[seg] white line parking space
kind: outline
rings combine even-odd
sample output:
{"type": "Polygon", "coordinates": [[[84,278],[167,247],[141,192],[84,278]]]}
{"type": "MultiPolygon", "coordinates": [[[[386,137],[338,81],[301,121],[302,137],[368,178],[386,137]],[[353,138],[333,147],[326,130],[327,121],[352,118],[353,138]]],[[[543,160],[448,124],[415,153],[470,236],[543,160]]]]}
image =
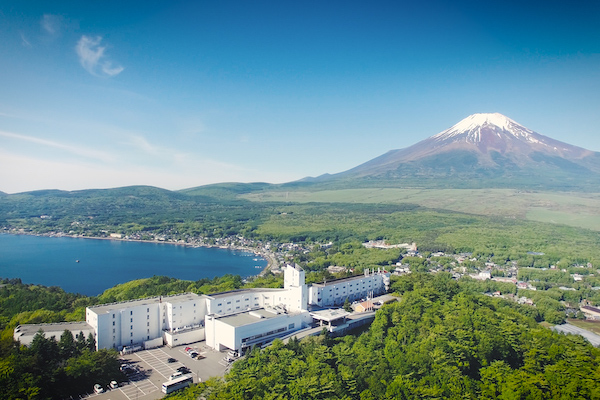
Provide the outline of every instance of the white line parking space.
{"type": "Polygon", "coordinates": [[[130,400],[142,397],[159,389],[148,377],[153,372],[138,365],[134,368],[136,372],[129,375],[129,380],[127,384],[119,388],[124,395],[130,400]]]}
{"type": "Polygon", "coordinates": [[[157,348],[141,352],[135,353],[141,360],[148,364],[151,368],[162,376],[166,381],[173,373],[177,372],[177,368],[184,366],[184,364],[173,358],[168,354],[162,350],[157,348]]]}

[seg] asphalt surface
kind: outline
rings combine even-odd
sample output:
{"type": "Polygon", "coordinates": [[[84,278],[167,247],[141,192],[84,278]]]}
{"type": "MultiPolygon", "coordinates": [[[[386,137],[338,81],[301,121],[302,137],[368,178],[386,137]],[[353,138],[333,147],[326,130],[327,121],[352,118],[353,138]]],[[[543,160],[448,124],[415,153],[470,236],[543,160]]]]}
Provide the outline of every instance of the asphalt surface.
{"type": "Polygon", "coordinates": [[[592,345],[596,347],[600,346],[600,336],[596,334],[581,328],[575,326],[568,323],[560,325],[557,325],[551,328],[556,331],[567,334],[571,334],[580,335],[589,341],[592,345]]]}
{"type": "Polygon", "coordinates": [[[227,352],[218,352],[205,346],[203,342],[172,348],[166,346],[148,350],[144,350],[120,357],[137,372],[129,375],[127,381],[119,382],[119,388],[113,389],[108,389],[109,382],[98,382],[105,388],[106,392],[99,394],[91,394],[85,397],[97,400],[147,400],[158,399],[165,396],[161,391],[162,383],[168,380],[171,374],[175,373],[179,367],[185,366],[190,369],[194,382],[203,381],[215,376],[223,376],[231,365],[224,361],[227,352]],[[203,358],[199,359],[191,359],[184,350],[188,346],[197,350],[203,358]],[[174,358],[176,362],[168,362],[169,358],[174,358]]]}

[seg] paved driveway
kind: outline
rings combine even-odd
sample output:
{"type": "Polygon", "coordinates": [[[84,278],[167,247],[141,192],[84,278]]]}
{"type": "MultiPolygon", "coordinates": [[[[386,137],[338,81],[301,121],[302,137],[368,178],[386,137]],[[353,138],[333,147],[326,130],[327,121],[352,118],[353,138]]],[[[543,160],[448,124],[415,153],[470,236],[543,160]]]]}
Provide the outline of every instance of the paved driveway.
{"type": "Polygon", "coordinates": [[[198,360],[190,358],[185,351],[185,345],[174,348],[163,347],[136,352],[122,357],[139,371],[129,376],[129,381],[122,383],[118,389],[113,389],[99,395],[93,394],[87,397],[97,400],[151,400],[161,398],[165,395],[161,392],[162,383],[168,380],[169,376],[177,371],[178,367],[185,366],[190,369],[195,383],[201,380],[205,380],[215,376],[224,376],[230,365],[222,361],[226,354],[216,351],[205,346],[203,341],[189,346],[193,348],[204,357],[198,360]],[[175,358],[175,362],[168,363],[168,358],[175,358]]]}

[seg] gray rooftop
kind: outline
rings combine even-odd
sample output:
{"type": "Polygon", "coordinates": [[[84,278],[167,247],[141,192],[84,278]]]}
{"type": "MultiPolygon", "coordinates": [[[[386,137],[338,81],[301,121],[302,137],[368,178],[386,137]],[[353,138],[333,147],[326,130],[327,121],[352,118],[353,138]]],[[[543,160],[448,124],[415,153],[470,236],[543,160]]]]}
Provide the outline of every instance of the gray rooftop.
{"type": "Polygon", "coordinates": [[[276,318],[293,314],[280,311],[278,315],[274,310],[272,312],[263,308],[231,315],[220,317],[215,318],[231,326],[238,327],[251,324],[270,319],[276,318]]]}
{"type": "Polygon", "coordinates": [[[280,288],[251,288],[247,289],[241,289],[223,292],[206,295],[209,298],[217,299],[219,298],[228,297],[234,295],[246,294],[255,293],[261,293],[265,292],[280,291],[285,290],[280,288]]]}
{"type": "Polygon", "coordinates": [[[196,299],[200,300],[202,296],[192,293],[185,293],[169,296],[159,296],[133,300],[121,302],[111,303],[88,307],[91,310],[98,314],[111,312],[115,310],[159,303],[159,302],[172,303],[172,304],[196,299]]]}
{"type": "Polygon", "coordinates": [[[376,274],[368,274],[370,275],[366,276],[363,274],[344,278],[340,278],[331,280],[325,282],[317,283],[313,283],[314,286],[324,287],[326,286],[344,283],[374,276],[378,276],[377,272],[376,274]]]}
{"type": "Polygon", "coordinates": [[[330,309],[326,310],[315,311],[310,313],[313,318],[329,322],[341,319],[346,317],[350,315],[350,313],[342,309],[330,309]]]}
{"type": "Polygon", "coordinates": [[[87,339],[88,334],[93,331],[92,327],[85,322],[64,322],[62,323],[36,324],[26,324],[17,326],[14,331],[14,336],[15,340],[19,340],[22,344],[27,345],[31,343],[35,335],[41,330],[45,333],[45,338],[55,337],[57,341],[65,330],[70,330],[75,337],[79,332],[83,332],[87,339]]]}

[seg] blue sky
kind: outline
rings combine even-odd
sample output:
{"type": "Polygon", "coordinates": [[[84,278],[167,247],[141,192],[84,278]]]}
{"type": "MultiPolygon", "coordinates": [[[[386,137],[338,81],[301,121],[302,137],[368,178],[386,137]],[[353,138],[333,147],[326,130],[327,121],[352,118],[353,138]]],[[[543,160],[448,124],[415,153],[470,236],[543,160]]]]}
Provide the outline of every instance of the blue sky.
{"type": "Polygon", "coordinates": [[[474,112],[499,112],[541,134],[600,152],[600,2],[584,0],[576,2],[386,1],[278,1],[118,2],[46,1],[0,2],[0,190],[9,193],[52,188],[70,190],[138,185],[151,185],[169,189],[179,189],[220,182],[280,182],[344,171],[393,149],[404,148],[443,130],[474,112]]]}

